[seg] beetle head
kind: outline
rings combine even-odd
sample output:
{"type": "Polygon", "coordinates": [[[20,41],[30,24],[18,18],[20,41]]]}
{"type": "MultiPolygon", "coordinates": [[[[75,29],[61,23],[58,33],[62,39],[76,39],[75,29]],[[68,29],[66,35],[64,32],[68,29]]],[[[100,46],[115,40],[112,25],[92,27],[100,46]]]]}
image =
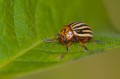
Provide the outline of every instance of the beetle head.
{"type": "Polygon", "coordinates": [[[63,44],[67,41],[66,36],[63,35],[58,33],[57,35],[56,33],[56,38],[60,40],[59,41],[63,44]]]}

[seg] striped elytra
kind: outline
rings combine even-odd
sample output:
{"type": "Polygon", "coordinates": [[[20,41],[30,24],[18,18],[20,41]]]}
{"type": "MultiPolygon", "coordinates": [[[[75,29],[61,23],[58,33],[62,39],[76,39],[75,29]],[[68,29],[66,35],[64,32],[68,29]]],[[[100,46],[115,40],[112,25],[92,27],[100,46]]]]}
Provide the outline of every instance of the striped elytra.
{"type": "Polygon", "coordinates": [[[81,37],[93,37],[91,28],[86,24],[81,22],[75,22],[71,24],[69,24],[69,26],[72,30],[75,35],[81,37]]]}

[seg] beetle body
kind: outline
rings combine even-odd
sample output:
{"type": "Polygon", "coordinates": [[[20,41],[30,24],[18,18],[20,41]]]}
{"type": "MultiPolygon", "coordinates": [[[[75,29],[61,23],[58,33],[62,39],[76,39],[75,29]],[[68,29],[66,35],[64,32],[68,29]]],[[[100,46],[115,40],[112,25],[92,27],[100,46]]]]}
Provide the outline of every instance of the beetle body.
{"type": "Polygon", "coordinates": [[[52,40],[48,39],[43,40],[46,42],[54,42],[57,38],[59,41],[59,42],[65,46],[67,51],[68,51],[68,47],[73,43],[75,42],[79,42],[80,45],[86,50],[88,50],[84,44],[85,43],[88,41],[94,42],[93,41],[93,36],[91,28],[86,24],[81,22],[75,22],[71,23],[65,26],[60,30],[58,34],[56,34],[56,35],[52,40]]]}
{"type": "Polygon", "coordinates": [[[62,30],[61,29],[57,35],[58,35],[59,42],[65,46],[67,51],[68,51],[68,47],[74,42],[79,42],[81,46],[85,48],[85,50],[88,50],[83,43],[87,42],[88,41],[93,41],[93,36],[91,28],[86,24],[81,22],[75,22],[71,23],[63,27],[62,30]]]}

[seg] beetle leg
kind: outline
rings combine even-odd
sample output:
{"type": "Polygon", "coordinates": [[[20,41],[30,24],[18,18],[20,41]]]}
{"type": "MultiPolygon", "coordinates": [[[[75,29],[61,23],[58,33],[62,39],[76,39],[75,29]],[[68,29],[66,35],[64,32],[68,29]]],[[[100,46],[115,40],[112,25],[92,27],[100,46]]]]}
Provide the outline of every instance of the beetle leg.
{"type": "Polygon", "coordinates": [[[69,48],[68,50],[68,46],[66,46],[66,50],[68,53],[69,48]]]}
{"type": "Polygon", "coordinates": [[[68,48],[73,42],[72,41],[68,43],[66,47],[67,52],[68,52],[68,48]]]}
{"type": "Polygon", "coordinates": [[[44,39],[44,42],[55,42],[56,41],[56,37],[55,37],[51,39],[44,39]]]}
{"type": "Polygon", "coordinates": [[[82,40],[80,41],[84,43],[87,42],[88,38],[83,38],[85,39],[82,40]]]}
{"type": "Polygon", "coordinates": [[[68,51],[68,47],[66,43],[65,42],[63,43],[66,48],[67,53],[68,51]]]}
{"type": "Polygon", "coordinates": [[[60,35],[58,32],[52,39],[52,42],[55,42],[56,40],[60,35]]]}
{"type": "Polygon", "coordinates": [[[52,42],[56,41],[56,36],[55,35],[52,39],[52,42]]]}
{"type": "Polygon", "coordinates": [[[59,40],[61,43],[62,44],[65,46],[67,51],[68,51],[68,47],[64,37],[61,37],[59,40]]]}
{"type": "Polygon", "coordinates": [[[69,47],[73,42],[70,42],[66,45],[69,47]]]}
{"type": "Polygon", "coordinates": [[[79,44],[83,47],[84,47],[85,50],[88,50],[84,44],[80,41],[79,40],[79,44]]]}

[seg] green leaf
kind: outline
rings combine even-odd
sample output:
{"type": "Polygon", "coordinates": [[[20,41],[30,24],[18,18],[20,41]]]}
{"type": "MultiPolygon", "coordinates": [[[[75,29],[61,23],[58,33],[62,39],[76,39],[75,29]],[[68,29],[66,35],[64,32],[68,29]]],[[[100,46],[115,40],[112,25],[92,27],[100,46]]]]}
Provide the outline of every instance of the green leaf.
{"type": "Polygon", "coordinates": [[[94,79],[92,78],[97,79],[115,79],[113,78],[119,79],[120,77],[119,72],[120,74],[120,61],[119,63],[120,57],[120,51],[119,53],[120,49],[118,48],[116,49],[108,50],[103,53],[98,54],[85,57],[81,59],[79,59],[75,61],[70,61],[69,63],[65,63],[60,66],[55,68],[49,69],[43,72],[39,71],[33,72],[29,74],[25,75],[21,77],[21,76],[14,78],[15,79],[94,79]]]}
{"type": "Polygon", "coordinates": [[[89,1],[85,0],[73,0],[75,1],[69,0],[48,0],[44,1],[38,0],[0,0],[0,31],[0,78],[9,78],[20,74],[24,74],[30,72],[43,69],[48,68],[51,66],[66,62],[73,59],[77,59],[85,56],[88,55],[97,53],[102,52],[107,49],[116,48],[114,47],[119,47],[120,43],[120,37],[117,33],[109,19],[106,12],[101,0],[96,1],[94,0],[89,1]],[[59,41],[52,43],[47,43],[43,42],[43,39],[47,38],[51,38],[65,25],[74,21],[82,21],[87,23],[93,28],[94,34],[94,39],[96,40],[100,40],[100,41],[93,43],[88,43],[84,44],[89,48],[89,51],[84,51],[84,49],[77,43],[76,43],[71,46],[70,45],[70,50],[68,54],[65,54],[66,53],[65,49],[62,45],[57,42],[59,41]],[[63,55],[64,53],[65,55],[64,59],[60,59],[60,56],[63,55]]]}

